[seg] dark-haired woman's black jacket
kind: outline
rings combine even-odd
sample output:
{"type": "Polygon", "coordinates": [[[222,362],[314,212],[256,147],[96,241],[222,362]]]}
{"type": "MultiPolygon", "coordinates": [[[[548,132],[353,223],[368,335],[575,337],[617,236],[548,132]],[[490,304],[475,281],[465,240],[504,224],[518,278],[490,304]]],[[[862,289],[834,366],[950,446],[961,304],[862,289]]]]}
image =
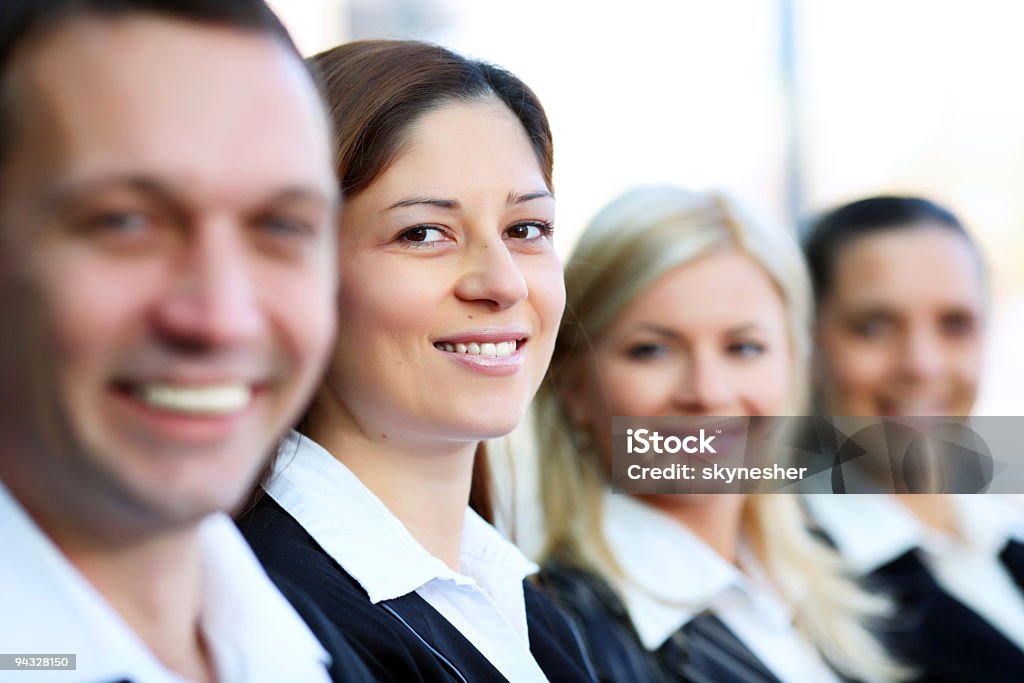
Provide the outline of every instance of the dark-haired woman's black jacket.
{"type": "MultiPolygon", "coordinates": [[[[1024,680],[1024,652],[978,614],[942,589],[915,551],[910,551],[874,571],[864,579],[869,590],[882,592],[891,596],[896,605],[895,617],[882,636],[894,654],[917,670],[918,676],[912,680],[921,683],[1017,683],[1024,680]]],[[[1024,545],[1011,540],[1000,557],[1018,585],[1024,590],[1024,545]]]]}
{"type": "MultiPolygon", "coordinates": [[[[310,623],[323,644],[330,649],[330,641],[340,636],[352,646],[377,680],[404,683],[446,681],[492,683],[506,680],[488,660],[439,613],[415,592],[373,605],[359,584],[318,545],[305,529],[269,496],[264,496],[237,521],[240,529],[272,576],[282,576],[299,585],[326,618],[326,622],[310,623]]],[[[578,636],[560,611],[534,587],[525,583],[525,596],[530,649],[545,675],[554,683],[593,682],[592,676],[578,636]]]]}

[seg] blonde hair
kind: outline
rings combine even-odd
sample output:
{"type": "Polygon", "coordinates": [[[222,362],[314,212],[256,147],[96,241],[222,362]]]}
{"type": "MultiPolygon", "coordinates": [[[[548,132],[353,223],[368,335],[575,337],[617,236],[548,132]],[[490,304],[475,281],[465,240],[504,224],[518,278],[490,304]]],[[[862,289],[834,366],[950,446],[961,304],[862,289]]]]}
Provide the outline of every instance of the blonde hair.
{"type": "MultiPolygon", "coordinates": [[[[534,402],[534,423],[540,451],[540,489],[547,539],[544,555],[614,581],[624,577],[601,530],[602,500],[607,485],[600,455],[594,449],[595,438],[587,438],[572,421],[560,394],[581,355],[588,352],[640,292],[671,269],[691,262],[715,250],[734,248],[746,253],[765,270],[775,284],[787,308],[789,336],[795,371],[786,406],[793,415],[806,410],[812,310],[810,282],[798,246],[786,231],[753,219],[731,199],[718,193],[695,193],[680,188],[653,186],[633,189],[606,206],[587,227],[566,267],[567,307],[555,346],[550,370],[534,402]]],[[[899,680],[907,672],[893,661],[868,629],[868,622],[889,613],[889,601],[868,594],[843,573],[841,561],[835,552],[809,534],[801,505],[792,494],[750,495],[744,503],[744,533],[775,585],[794,612],[798,627],[838,672],[865,681],[899,680]]]]}

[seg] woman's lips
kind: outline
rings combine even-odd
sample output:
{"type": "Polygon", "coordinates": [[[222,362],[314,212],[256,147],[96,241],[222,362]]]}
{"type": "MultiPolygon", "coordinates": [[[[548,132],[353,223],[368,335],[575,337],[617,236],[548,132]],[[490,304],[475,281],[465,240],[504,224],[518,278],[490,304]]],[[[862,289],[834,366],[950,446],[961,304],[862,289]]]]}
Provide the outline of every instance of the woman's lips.
{"type": "Polygon", "coordinates": [[[932,399],[909,399],[883,398],[878,401],[880,415],[888,416],[939,416],[948,414],[950,409],[947,401],[932,399]]]}
{"type": "Polygon", "coordinates": [[[513,375],[523,366],[526,337],[515,339],[504,339],[497,341],[486,341],[481,339],[456,341],[435,342],[433,346],[455,363],[481,374],[495,376],[513,375]]]}
{"type": "Polygon", "coordinates": [[[461,341],[453,343],[449,342],[435,342],[434,346],[440,350],[450,353],[473,355],[494,358],[500,358],[512,356],[527,341],[523,338],[503,341],[461,341]]]}

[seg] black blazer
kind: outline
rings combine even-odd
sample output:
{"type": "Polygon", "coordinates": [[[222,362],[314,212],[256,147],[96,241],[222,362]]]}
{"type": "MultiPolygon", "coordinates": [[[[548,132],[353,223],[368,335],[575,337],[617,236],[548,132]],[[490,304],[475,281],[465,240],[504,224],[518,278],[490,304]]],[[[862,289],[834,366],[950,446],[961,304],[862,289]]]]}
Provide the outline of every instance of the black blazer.
{"type": "MultiPolygon", "coordinates": [[[[238,518],[238,526],[272,576],[282,576],[300,585],[327,619],[327,623],[310,624],[328,650],[333,638],[340,635],[350,643],[376,680],[400,683],[430,682],[488,683],[506,680],[474,646],[439,613],[416,593],[373,604],[361,586],[317,544],[304,528],[270,497],[264,494],[252,508],[238,518]]],[[[528,628],[531,651],[546,676],[553,682],[593,682],[589,662],[583,652],[579,638],[564,616],[542,595],[528,583],[524,583],[528,628]]]]}
{"type": "MultiPolygon", "coordinates": [[[[1017,683],[1024,680],[1024,652],[979,615],[943,590],[920,559],[916,551],[908,552],[871,573],[865,581],[869,589],[889,594],[896,604],[896,614],[891,623],[886,626],[884,638],[896,655],[918,670],[917,681],[933,683],[1017,683]]],[[[1024,545],[1011,541],[1000,557],[1019,587],[1024,588],[1024,545]]]]}
{"type": "Polygon", "coordinates": [[[268,570],[268,574],[281,592],[305,621],[331,656],[332,662],[329,671],[331,679],[334,683],[372,683],[377,680],[371,673],[342,634],[334,631],[329,626],[330,622],[306,592],[287,577],[268,570]]]}
{"type": "Polygon", "coordinates": [[[550,560],[541,573],[541,586],[573,619],[581,631],[596,668],[599,680],[608,683],[780,683],[769,669],[713,614],[705,613],[698,615],[676,632],[655,652],[648,651],[643,644],[619,596],[603,579],[588,572],[550,560]]]}

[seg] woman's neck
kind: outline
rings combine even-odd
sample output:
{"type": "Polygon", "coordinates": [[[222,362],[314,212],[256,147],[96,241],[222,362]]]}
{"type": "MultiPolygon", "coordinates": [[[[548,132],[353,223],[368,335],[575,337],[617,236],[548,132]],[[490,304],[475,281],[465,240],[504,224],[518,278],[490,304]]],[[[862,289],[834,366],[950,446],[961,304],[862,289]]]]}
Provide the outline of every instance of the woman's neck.
{"type": "Polygon", "coordinates": [[[350,469],[384,504],[403,524],[414,538],[430,553],[441,560],[454,571],[461,573],[460,555],[462,534],[472,479],[473,464],[477,442],[450,442],[435,444],[431,447],[414,439],[404,439],[393,434],[389,437],[378,431],[358,430],[351,419],[331,419],[343,417],[324,410],[322,405],[312,416],[306,433],[350,469]]]}
{"type": "Polygon", "coordinates": [[[942,494],[896,494],[897,501],[913,514],[920,522],[933,529],[955,536],[960,535],[960,531],[953,504],[954,500],[950,496],[942,494]]]}
{"type": "Polygon", "coordinates": [[[741,494],[707,494],[682,496],[668,495],[642,496],[643,500],[685,526],[724,559],[733,565],[737,564],[737,552],[742,526],[743,507],[745,496],[741,494]]]}

